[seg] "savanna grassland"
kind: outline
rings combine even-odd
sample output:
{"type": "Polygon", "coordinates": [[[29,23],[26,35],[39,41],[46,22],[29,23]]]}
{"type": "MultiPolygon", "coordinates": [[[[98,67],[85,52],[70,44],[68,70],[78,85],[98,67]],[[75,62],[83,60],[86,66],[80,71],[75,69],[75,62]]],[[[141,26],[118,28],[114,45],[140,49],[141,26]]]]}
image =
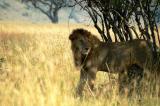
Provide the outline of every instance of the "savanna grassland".
{"type": "MultiPolygon", "coordinates": [[[[116,75],[112,75],[109,79],[108,74],[99,72],[97,77],[96,84],[97,91],[93,95],[86,87],[84,99],[75,98],[75,90],[77,83],[79,79],[79,72],[74,66],[73,62],[72,53],[70,49],[70,42],[68,38],[69,35],[73,29],[81,27],[87,29],[93,33],[98,34],[94,28],[90,26],[61,24],[57,25],[49,24],[34,24],[10,22],[0,22],[0,106],[63,106],[124,106],[135,106],[139,105],[146,106],[160,106],[160,99],[155,93],[153,97],[152,88],[148,90],[145,88],[143,89],[144,95],[142,95],[143,99],[139,101],[138,97],[128,99],[124,96],[123,98],[118,96],[118,89],[116,75]]],[[[145,85],[151,86],[156,83],[148,83],[145,85]]],[[[156,88],[153,90],[157,90],[156,88]]]]}

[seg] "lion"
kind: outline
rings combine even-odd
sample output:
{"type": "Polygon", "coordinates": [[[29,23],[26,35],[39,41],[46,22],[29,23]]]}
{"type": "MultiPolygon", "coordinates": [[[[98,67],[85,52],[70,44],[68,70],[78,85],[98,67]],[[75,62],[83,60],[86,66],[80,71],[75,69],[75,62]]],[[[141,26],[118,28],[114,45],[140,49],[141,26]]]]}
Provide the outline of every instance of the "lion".
{"type": "Polygon", "coordinates": [[[93,90],[96,77],[96,73],[99,71],[114,73],[120,74],[119,75],[119,92],[124,92],[124,81],[129,80],[129,83],[131,83],[133,78],[140,82],[143,76],[144,67],[146,70],[146,68],[150,69],[151,68],[154,56],[153,55],[153,45],[151,42],[144,40],[140,39],[136,39],[131,41],[121,42],[103,42],[99,40],[96,36],[92,34],[88,31],[84,29],[76,29],[70,34],[69,39],[71,42],[71,48],[73,53],[74,61],[76,67],[81,69],[80,74],[80,78],[79,82],[77,86],[77,94],[81,96],[85,85],[87,80],[89,86],[91,90],[93,90]],[[127,80],[126,78],[127,75],[127,80]]]}

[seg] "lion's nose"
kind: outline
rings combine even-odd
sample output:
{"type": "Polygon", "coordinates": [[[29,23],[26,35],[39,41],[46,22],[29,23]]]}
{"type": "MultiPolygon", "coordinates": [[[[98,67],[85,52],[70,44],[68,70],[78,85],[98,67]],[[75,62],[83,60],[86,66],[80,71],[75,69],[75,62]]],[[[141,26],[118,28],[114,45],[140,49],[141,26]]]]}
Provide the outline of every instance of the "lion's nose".
{"type": "Polygon", "coordinates": [[[90,48],[85,48],[85,51],[88,51],[89,49],[90,48]]]}
{"type": "Polygon", "coordinates": [[[84,54],[88,54],[88,52],[89,48],[84,48],[82,52],[84,54]]]}

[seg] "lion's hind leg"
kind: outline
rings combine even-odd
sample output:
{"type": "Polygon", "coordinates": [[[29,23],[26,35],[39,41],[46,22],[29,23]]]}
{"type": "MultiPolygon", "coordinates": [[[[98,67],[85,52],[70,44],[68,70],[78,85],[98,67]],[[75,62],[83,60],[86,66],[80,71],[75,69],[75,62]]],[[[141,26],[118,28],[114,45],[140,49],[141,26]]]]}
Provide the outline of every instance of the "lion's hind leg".
{"type": "Polygon", "coordinates": [[[127,83],[128,79],[127,81],[128,76],[127,75],[127,71],[123,71],[119,73],[118,80],[119,88],[119,92],[120,96],[124,96],[126,93],[126,89],[127,85],[128,81],[127,83]]]}
{"type": "Polygon", "coordinates": [[[132,96],[134,92],[136,95],[142,96],[141,95],[141,88],[142,90],[141,86],[141,82],[143,77],[144,71],[143,73],[143,68],[142,68],[135,64],[134,64],[129,67],[128,68],[128,73],[127,71],[128,75],[128,89],[129,91],[128,96],[132,96]]]}
{"type": "Polygon", "coordinates": [[[119,84],[119,94],[123,96],[125,95],[129,97],[131,97],[134,93],[139,95],[140,97],[141,93],[141,83],[143,76],[143,69],[137,65],[135,64],[133,64],[129,66],[126,71],[121,71],[123,72],[119,73],[119,80],[118,78],[119,84]]]}

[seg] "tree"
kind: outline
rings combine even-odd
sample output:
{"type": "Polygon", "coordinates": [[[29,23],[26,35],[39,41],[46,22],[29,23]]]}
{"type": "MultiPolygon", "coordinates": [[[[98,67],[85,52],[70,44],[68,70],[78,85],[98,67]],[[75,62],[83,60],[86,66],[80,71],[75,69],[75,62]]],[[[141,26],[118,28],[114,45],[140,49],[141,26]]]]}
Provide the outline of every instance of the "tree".
{"type": "Polygon", "coordinates": [[[108,42],[112,42],[113,40],[111,37],[111,30],[114,34],[115,42],[120,41],[125,41],[134,39],[134,35],[138,39],[145,39],[149,41],[152,41],[154,45],[153,50],[156,57],[156,37],[158,40],[160,44],[160,42],[159,33],[156,21],[156,15],[160,13],[160,11],[157,10],[160,6],[160,1],[158,0],[75,0],[76,4],[78,4],[83,9],[88,12],[93,22],[96,29],[97,29],[101,36],[104,41],[108,42]],[[138,28],[138,30],[135,29],[138,28]]]}
{"type": "Polygon", "coordinates": [[[60,9],[66,7],[70,7],[70,2],[71,4],[70,0],[22,0],[22,2],[26,2],[24,3],[30,2],[34,7],[38,9],[43,13],[46,15],[47,15],[48,18],[54,23],[58,23],[59,19],[58,21],[58,13],[60,9]]]}

